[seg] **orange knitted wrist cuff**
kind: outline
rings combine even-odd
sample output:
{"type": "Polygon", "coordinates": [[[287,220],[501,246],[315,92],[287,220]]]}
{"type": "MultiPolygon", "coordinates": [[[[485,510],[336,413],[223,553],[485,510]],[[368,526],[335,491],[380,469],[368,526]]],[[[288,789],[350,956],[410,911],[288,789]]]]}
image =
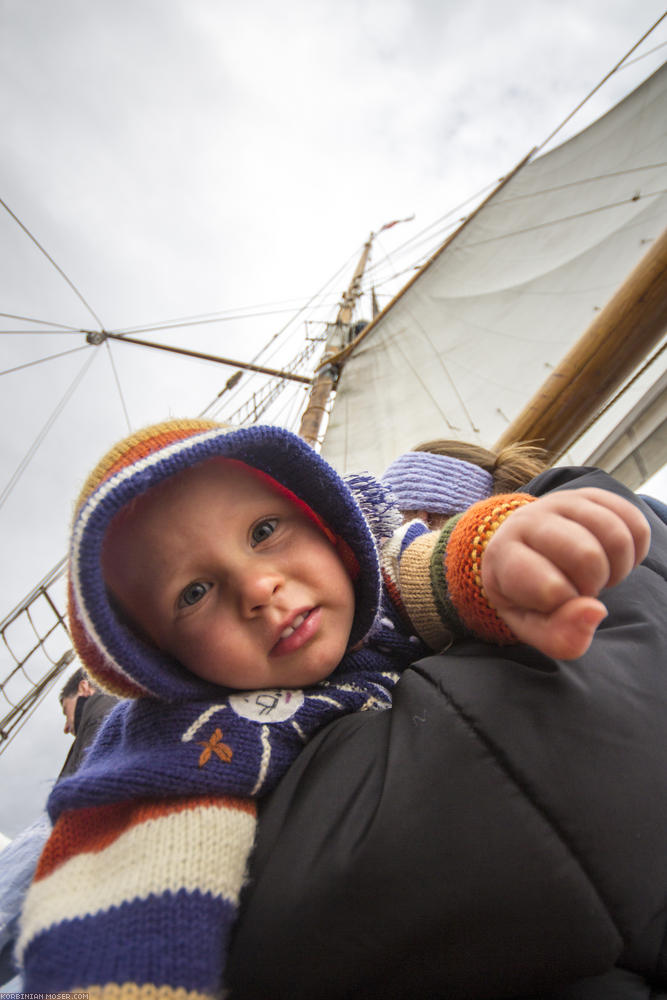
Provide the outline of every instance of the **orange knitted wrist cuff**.
{"type": "Polygon", "coordinates": [[[478,637],[499,644],[509,644],[517,641],[513,633],[488,602],[481,580],[481,563],[484,551],[493,534],[513,511],[535,500],[535,497],[525,494],[500,494],[476,503],[462,515],[451,536],[446,551],[445,566],[449,598],[454,605],[464,625],[478,637]]]}

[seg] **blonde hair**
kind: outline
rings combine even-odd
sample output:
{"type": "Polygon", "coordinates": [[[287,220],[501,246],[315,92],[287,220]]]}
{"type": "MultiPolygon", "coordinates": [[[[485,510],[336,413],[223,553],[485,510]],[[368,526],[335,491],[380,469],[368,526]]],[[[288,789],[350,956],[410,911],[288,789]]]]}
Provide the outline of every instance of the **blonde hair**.
{"type": "Polygon", "coordinates": [[[475,444],[452,439],[438,439],[415,446],[412,450],[447,456],[475,464],[493,476],[493,494],[515,492],[537,475],[549,467],[549,455],[546,450],[529,442],[519,442],[511,444],[495,452],[475,444]]]}

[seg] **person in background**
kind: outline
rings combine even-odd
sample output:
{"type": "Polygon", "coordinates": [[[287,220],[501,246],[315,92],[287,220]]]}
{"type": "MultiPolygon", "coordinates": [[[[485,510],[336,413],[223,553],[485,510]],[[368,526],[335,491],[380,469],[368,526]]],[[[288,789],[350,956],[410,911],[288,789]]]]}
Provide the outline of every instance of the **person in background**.
{"type": "Polygon", "coordinates": [[[59,698],[65,721],[64,732],[75,737],[58,777],[57,781],[74,773],[80,765],[87,749],[93,741],[105,717],[117,703],[118,699],[111,695],[102,692],[89,678],[84,668],[80,666],[68,679],[61,690],[59,698]]]}

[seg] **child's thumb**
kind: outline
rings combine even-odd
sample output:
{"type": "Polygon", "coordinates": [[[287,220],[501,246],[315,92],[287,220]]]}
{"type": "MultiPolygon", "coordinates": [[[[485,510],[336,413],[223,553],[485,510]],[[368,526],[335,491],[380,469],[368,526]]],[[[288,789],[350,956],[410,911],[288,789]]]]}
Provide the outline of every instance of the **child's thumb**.
{"type": "Polygon", "coordinates": [[[502,616],[519,640],[536,648],[545,654],[554,658],[568,660],[577,658],[585,653],[590,646],[597,628],[607,614],[605,606],[598,600],[588,597],[576,597],[566,602],[551,614],[519,610],[512,612],[504,610],[502,616]]]}

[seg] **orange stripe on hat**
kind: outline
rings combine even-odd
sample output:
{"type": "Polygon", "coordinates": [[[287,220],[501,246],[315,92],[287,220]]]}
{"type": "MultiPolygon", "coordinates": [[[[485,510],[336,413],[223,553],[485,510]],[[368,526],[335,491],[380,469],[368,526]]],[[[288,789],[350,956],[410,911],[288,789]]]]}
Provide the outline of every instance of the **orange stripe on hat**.
{"type": "Polygon", "coordinates": [[[91,494],[104,482],[124,468],[143,458],[148,457],[163,448],[201,432],[224,429],[222,425],[212,421],[188,419],[170,421],[145,428],[122,440],[104,456],[89,476],[77,500],[76,509],[80,509],[91,494]]]}

